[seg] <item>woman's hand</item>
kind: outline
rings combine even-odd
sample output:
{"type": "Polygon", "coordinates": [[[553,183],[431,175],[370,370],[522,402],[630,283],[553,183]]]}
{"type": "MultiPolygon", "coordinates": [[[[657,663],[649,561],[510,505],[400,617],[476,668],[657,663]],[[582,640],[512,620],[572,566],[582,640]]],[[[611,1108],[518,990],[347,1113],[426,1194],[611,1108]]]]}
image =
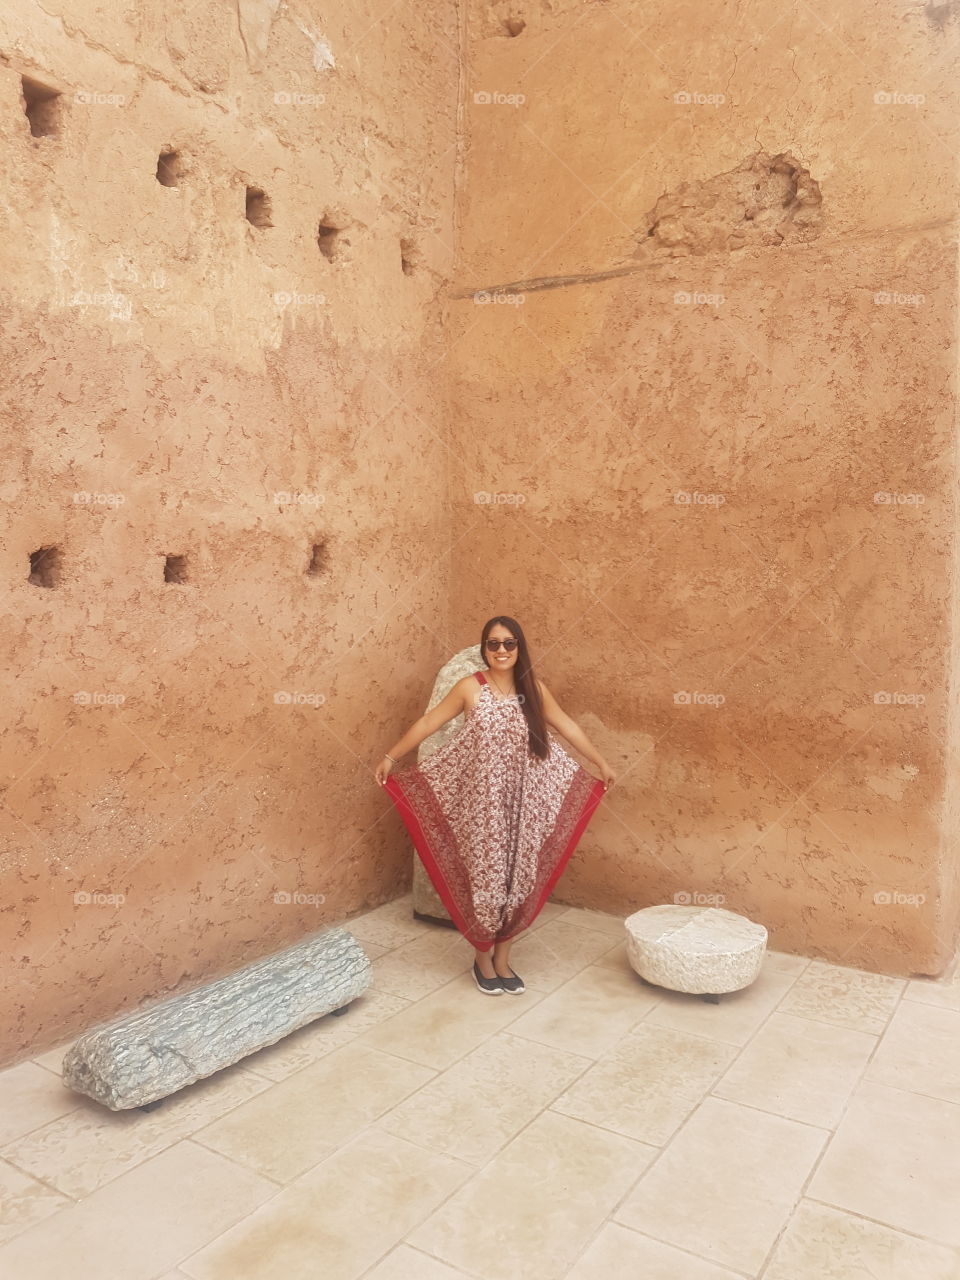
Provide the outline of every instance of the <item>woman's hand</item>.
{"type": "Polygon", "coordinates": [[[379,785],[383,786],[393,767],[394,762],[390,758],[385,755],[378,765],[375,771],[375,776],[379,785]]]}
{"type": "Polygon", "coordinates": [[[599,767],[602,781],[604,782],[605,789],[609,789],[615,782],[615,775],[611,768],[603,761],[599,767]]]}

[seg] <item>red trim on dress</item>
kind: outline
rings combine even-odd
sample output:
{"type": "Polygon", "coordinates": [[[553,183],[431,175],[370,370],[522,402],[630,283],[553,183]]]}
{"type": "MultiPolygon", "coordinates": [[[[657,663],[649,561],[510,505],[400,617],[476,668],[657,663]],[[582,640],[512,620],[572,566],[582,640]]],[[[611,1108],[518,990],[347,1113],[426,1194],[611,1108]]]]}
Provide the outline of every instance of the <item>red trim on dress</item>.
{"type": "Polygon", "coordinates": [[[397,807],[417,850],[429,874],[437,893],[458,929],[469,942],[481,951],[489,949],[482,946],[469,934],[469,927],[450,894],[440,869],[431,852],[420,822],[407,802],[395,779],[388,774],[384,787],[397,807]]]}

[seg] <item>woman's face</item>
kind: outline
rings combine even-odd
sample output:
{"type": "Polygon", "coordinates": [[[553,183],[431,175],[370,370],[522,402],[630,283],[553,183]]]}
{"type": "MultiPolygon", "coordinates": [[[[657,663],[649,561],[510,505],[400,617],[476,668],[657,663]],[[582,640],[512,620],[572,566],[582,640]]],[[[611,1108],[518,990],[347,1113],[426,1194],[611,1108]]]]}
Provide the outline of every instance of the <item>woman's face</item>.
{"type": "Polygon", "coordinates": [[[501,624],[497,624],[491,628],[487,640],[487,644],[484,657],[492,670],[506,670],[516,665],[519,650],[519,646],[508,652],[502,646],[494,650],[489,647],[490,640],[511,640],[516,639],[509,630],[501,624]]]}

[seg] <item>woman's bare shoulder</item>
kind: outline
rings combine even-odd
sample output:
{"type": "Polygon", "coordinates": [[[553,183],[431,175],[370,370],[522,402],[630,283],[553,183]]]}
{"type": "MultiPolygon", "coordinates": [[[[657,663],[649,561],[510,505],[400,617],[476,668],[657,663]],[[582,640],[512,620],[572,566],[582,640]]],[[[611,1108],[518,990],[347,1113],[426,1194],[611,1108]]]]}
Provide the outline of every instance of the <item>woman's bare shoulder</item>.
{"type": "Polygon", "coordinates": [[[473,708],[481,686],[471,675],[455,681],[441,698],[424,715],[437,720],[440,716],[439,724],[444,723],[455,716],[473,708]]]}
{"type": "Polygon", "coordinates": [[[482,686],[475,673],[472,673],[456,682],[452,688],[458,691],[463,697],[468,706],[472,707],[476,701],[482,686]]]}
{"type": "Polygon", "coordinates": [[[450,687],[453,689],[466,689],[474,686],[479,687],[480,683],[476,677],[476,673],[472,673],[461,678],[450,687]]]}

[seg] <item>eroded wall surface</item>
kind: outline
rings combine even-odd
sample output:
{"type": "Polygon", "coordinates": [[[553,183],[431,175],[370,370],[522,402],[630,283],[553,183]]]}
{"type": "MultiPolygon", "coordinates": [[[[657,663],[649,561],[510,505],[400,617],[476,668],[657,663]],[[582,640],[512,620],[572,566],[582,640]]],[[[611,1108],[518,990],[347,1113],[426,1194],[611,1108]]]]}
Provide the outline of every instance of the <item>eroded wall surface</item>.
{"type": "Polygon", "coordinates": [[[6,973],[0,1005],[0,1061],[59,1042],[96,1021],[226,971],[399,892],[410,882],[410,853],[371,772],[378,756],[414,717],[449,646],[445,487],[447,394],[437,289],[450,272],[457,93],[457,26],[454,5],[278,5],[275,1],[112,6],[22,1],[0,20],[0,136],[5,224],[0,353],[5,375],[2,487],[5,697],[2,749],[2,944],[6,973]]]}
{"type": "Polygon", "coordinates": [[[545,680],[620,774],[556,889],[566,902],[622,913],[665,900],[724,905],[767,924],[772,946],[890,973],[938,973],[952,953],[957,931],[955,811],[955,610],[956,52],[960,23],[954,6],[701,4],[548,1],[470,5],[459,297],[451,306],[459,368],[453,510],[467,536],[457,545],[453,584],[462,613],[479,598],[525,625],[545,680]]]}
{"type": "Polygon", "coordinates": [[[661,900],[717,901],[766,923],[774,946],[887,972],[939,972],[956,939],[957,672],[955,486],[955,6],[786,6],[562,0],[436,6],[291,8],[266,0],[139,11],[22,1],[0,27],[5,246],[0,345],[5,371],[2,543],[7,691],[2,750],[2,943],[12,976],[0,1002],[0,1061],[56,1044],[93,1022],[216,975],[403,890],[410,876],[410,844],[370,777],[373,760],[421,711],[437,668],[498,611],[523,621],[543,677],[620,773],[557,890],[563,900],[621,913],[661,900]]]}

